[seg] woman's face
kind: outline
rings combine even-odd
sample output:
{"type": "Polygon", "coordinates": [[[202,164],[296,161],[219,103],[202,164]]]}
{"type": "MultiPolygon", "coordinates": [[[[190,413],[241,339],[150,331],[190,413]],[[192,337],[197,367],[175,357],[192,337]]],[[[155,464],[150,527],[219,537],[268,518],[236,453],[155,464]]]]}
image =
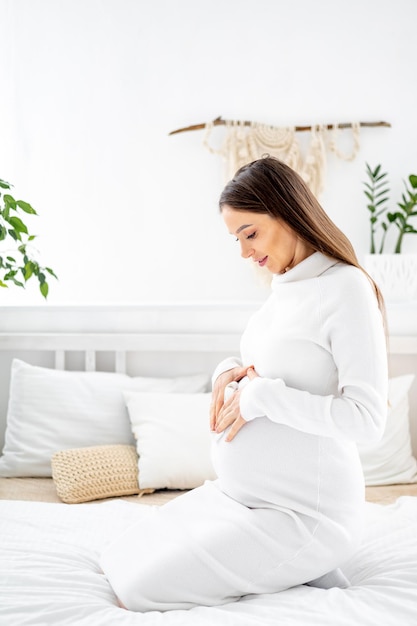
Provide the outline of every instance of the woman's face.
{"type": "Polygon", "coordinates": [[[225,204],[222,208],[222,215],[229,232],[236,237],[241,247],[241,254],[243,258],[250,258],[261,267],[265,267],[272,273],[284,273],[315,251],[304,243],[287,224],[278,218],[272,217],[267,214],[236,210],[225,204]]]}

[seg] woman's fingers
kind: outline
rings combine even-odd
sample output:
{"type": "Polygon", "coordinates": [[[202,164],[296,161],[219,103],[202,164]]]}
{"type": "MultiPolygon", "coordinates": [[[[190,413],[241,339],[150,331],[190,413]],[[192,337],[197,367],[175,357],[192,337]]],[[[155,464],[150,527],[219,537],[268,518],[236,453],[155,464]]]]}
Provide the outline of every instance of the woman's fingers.
{"type": "Polygon", "coordinates": [[[225,441],[228,442],[232,441],[236,435],[240,430],[247,422],[240,416],[235,420],[226,436],[225,441]]]}
{"type": "Polygon", "coordinates": [[[215,414],[216,416],[215,409],[215,405],[213,401],[212,402],[210,406],[210,413],[209,417],[210,421],[210,430],[214,431],[215,429],[216,423],[216,419],[215,414]]]}
{"type": "Polygon", "coordinates": [[[224,391],[223,387],[217,386],[212,393],[212,399],[210,407],[210,426],[211,430],[215,430],[216,426],[218,422],[218,418],[222,409],[224,405],[224,391]]]}
{"type": "Polygon", "coordinates": [[[218,434],[222,432],[235,421],[236,417],[234,413],[226,410],[225,411],[224,406],[217,417],[215,430],[218,434]]]}
{"type": "MultiPolygon", "coordinates": [[[[217,430],[220,423],[219,419],[223,408],[225,406],[224,399],[225,388],[232,382],[237,382],[247,375],[250,380],[252,380],[258,376],[252,366],[248,367],[236,367],[221,374],[216,380],[213,387],[212,400],[210,407],[210,429],[213,431],[221,432],[228,426],[233,423],[234,420],[230,421],[227,425],[222,424],[221,430],[217,430]]],[[[238,408],[234,419],[240,415],[238,408]]]]}
{"type": "Polygon", "coordinates": [[[240,392],[236,391],[223,406],[216,420],[216,427],[215,429],[217,433],[221,433],[230,426],[230,430],[225,441],[231,441],[244,423],[246,423],[240,415],[240,404],[239,402],[240,392]]]}
{"type": "Polygon", "coordinates": [[[236,367],[220,374],[213,385],[212,400],[210,408],[210,427],[213,431],[216,425],[218,416],[224,404],[224,392],[227,385],[234,381],[239,381],[246,373],[246,368],[240,367],[236,367]]]}
{"type": "Polygon", "coordinates": [[[220,393],[213,390],[212,399],[210,407],[210,429],[215,431],[218,416],[221,410],[223,405],[223,401],[224,393],[220,393]]]}

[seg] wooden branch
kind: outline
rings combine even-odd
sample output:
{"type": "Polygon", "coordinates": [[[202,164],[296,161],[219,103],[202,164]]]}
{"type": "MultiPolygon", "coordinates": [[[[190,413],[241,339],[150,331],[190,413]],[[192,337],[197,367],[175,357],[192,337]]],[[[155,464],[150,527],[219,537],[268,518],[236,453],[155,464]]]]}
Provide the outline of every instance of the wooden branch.
{"type": "MultiPolygon", "coordinates": [[[[206,123],[200,123],[171,131],[169,135],[179,134],[177,133],[206,129],[206,123]]],[[[391,127],[390,123],[382,121],[377,122],[361,122],[358,124],[362,127],[391,127]]],[[[329,130],[336,126],[342,129],[352,127],[352,123],[341,123],[337,124],[327,124],[323,126],[329,130]]],[[[212,125],[215,126],[230,124],[235,123],[222,119],[221,115],[212,121],[212,125]]],[[[312,125],[308,126],[295,126],[294,128],[296,132],[308,131],[312,129],[312,125]]],[[[238,122],[239,125],[249,126],[253,124],[253,122],[247,121],[238,122]]]]}

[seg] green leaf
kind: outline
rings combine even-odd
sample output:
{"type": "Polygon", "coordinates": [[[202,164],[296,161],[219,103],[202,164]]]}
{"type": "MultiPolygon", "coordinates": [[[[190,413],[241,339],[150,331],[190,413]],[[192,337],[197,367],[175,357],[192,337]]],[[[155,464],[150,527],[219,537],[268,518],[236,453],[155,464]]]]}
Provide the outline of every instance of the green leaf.
{"type": "Polygon", "coordinates": [[[409,181],[413,188],[417,189],[417,175],[412,174],[412,175],[409,176],[409,181]]]}
{"type": "Polygon", "coordinates": [[[16,216],[13,216],[8,220],[9,222],[17,232],[22,233],[22,232],[27,234],[28,230],[26,226],[20,218],[16,216]]]}
{"type": "Polygon", "coordinates": [[[50,274],[57,279],[58,279],[57,275],[55,273],[51,268],[47,267],[45,267],[45,270],[50,274]]]}
{"type": "Polygon", "coordinates": [[[48,284],[46,281],[41,283],[40,284],[39,288],[41,293],[45,299],[47,298],[49,289],[48,284]]]}
{"type": "Polygon", "coordinates": [[[17,200],[15,204],[25,212],[30,214],[34,214],[37,215],[36,211],[33,208],[30,204],[26,202],[21,200],[17,200]]]}
{"type": "Polygon", "coordinates": [[[381,190],[384,189],[388,194],[389,187],[387,182],[385,181],[384,181],[380,183],[377,183],[374,185],[375,189],[381,190]]]}
{"type": "Polygon", "coordinates": [[[8,232],[11,237],[16,241],[19,240],[21,241],[21,237],[20,234],[13,229],[8,229],[8,232]]]}
{"type": "Polygon", "coordinates": [[[10,269],[11,267],[10,263],[5,265],[9,268],[9,270],[5,276],[4,278],[7,279],[9,279],[15,276],[16,275],[18,270],[16,269],[10,269]]]}
{"type": "Polygon", "coordinates": [[[3,201],[4,201],[6,208],[11,208],[15,210],[16,208],[16,200],[9,194],[5,194],[3,197],[3,201]]]}
{"type": "Polygon", "coordinates": [[[11,188],[10,184],[5,181],[1,179],[0,180],[0,188],[6,189],[10,189],[11,188]]]}
{"type": "Polygon", "coordinates": [[[15,278],[11,278],[12,282],[17,286],[23,288],[24,288],[24,284],[16,279],[15,278]]]}
{"type": "Polygon", "coordinates": [[[25,281],[27,281],[33,274],[34,268],[34,264],[30,261],[25,264],[23,273],[25,281]]]}

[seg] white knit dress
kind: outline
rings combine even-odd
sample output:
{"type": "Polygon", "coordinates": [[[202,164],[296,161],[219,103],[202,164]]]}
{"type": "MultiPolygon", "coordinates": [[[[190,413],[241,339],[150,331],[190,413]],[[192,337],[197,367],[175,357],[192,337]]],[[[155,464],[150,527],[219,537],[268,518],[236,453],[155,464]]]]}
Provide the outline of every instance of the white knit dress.
{"type": "Polygon", "coordinates": [[[102,566],[116,594],[128,609],[139,611],[181,609],[199,605],[219,605],[248,594],[275,592],[313,580],[342,565],[351,555],[360,541],[364,500],[364,482],[355,442],[374,441],[382,435],[387,409],[387,376],[386,345],[381,315],[370,283],[361,271],[316,252],[285,274],[273,276],[271,296],[249,322],[241,341],[241,360],[228,359],[217,367],[214,377],[237,364],[253,365],[260,376],[241,389],[241,414],[247,422],[231,442],[224,442],[225,434],[213,435],[213,461],[218,479],[185,494],[157,509],[148,518],[129,529],[105,549],[101,560],[102,566]]]}

